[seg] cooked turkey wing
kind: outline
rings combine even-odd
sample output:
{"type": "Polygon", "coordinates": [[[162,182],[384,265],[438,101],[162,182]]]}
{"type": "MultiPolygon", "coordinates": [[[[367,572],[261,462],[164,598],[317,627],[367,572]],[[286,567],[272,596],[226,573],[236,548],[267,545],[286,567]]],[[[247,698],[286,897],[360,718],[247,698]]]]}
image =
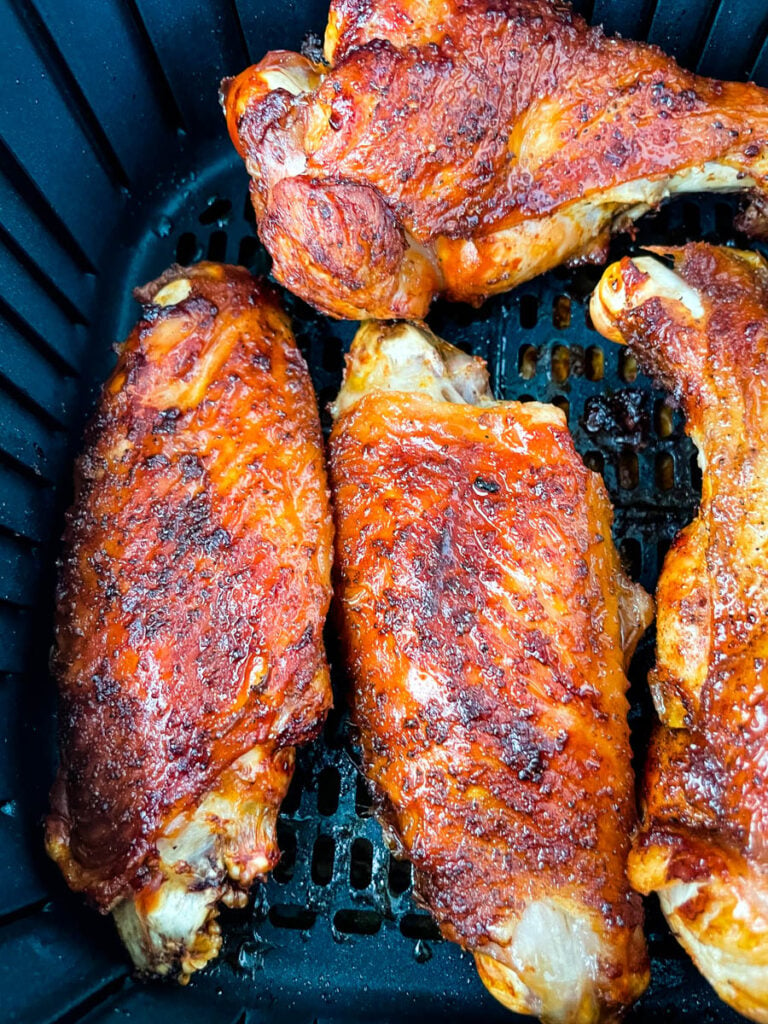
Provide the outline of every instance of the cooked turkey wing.
{"type": "Polygon", "coordinates": [[[641,365],[672,391],[686,413],[686,429],[696,443],[703,475],[702,498],[697,518],[677,537],[665,560],[658,587],[657,661],[650,682],[661,723],[651,745],[645,779],[645,812],[630,861],[632,882],[644,892],[658,891],[663,910],[677,936],[723,999],[755,1021],[768,1022],[768,455],[764,441],[768,418],[768,265],[758,254],[696,244],[680,248],[652,250],[658,257],[627,258],[607,270],[592,300],[592,320],[607,337],[630,344],[641,365]]]}
{"type": "Polygon", "coordinates": [[[546,405],[493,402],[484,366],[415,325],[364,324],[355,339],[334,413],[330,466],[337,527],[336,559],[342,633],[352,685],[352,716],[360,733],[365,769],[383,805],[382,821],[393,843],[415,866],[417,891],[446,935],[474,953],[483,982],[508,1007],[553,1021],[584,1022],[614,1019],[644,988],[648,979],[640,898],[630,890],[624,868],[635,814],[627,719],[625,664],[652,611],[649,597],[624,576],[611,537],[611,508],[601,479],[583,467],[559,409],[546,405]]]}
{"type": "Polygon", "coordinates": [[[248,886],[276,863],[275,818],[293,771],[294,747],[316,735],[332,699],[321,633],[330,597],[331,526],[319,420],[310,378],[274,292],[241,269],[205,263],[172,270],[139,293],[145,309],[105,387],[76,469],[76,494],[67,521],[57,597],[55,668],[61,695],[61,764],[47,824],[47,846],[72,888],[84,892],[104,911],[112,910],[137,966],[148,971],[189,973],[218,952],[216,901],[243,903],[248,886]]]}
{"type": "Polygon", "coordinates": [[[608,238],[674,192],[750,190],[765,197],[768,168],[768,92],[753,85],[713,82],[683,70],[656,47],[607,37],[561,3],[544,0],[334,0],[325,39],[326,65],[280,50],[223,84],[222,95],[231,137],[247,165],[260,234],[274,261],[274,272],[285,285],[323,311],[339,317],[423,318],[434,295],[478,303],[566,260],[603,258],[608,238]]]}

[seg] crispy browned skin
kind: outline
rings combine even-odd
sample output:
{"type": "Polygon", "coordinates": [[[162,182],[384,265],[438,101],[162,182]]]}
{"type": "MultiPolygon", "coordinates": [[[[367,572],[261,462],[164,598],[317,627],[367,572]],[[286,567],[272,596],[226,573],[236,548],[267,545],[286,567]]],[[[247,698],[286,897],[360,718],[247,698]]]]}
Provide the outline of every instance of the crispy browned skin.
{"type": "Polygon", "coordinates": [[[554,1021],[612,1020],[648,983],[640,898],[630,890],[624,869],[635,813],[627,718],[625,660],[652,614],[648,597],[624,577],[611,537],[611,508],[602,482],[578,458],[560,410],[536,404],[498,403],[467,379],[485,375],[480,360],[471,360],[417,327],[364,325],[353,347],[331,439],[330,468],[337,529],[336,556],[342,632],[352,687],[353,720],[360,732],[365,768],[381,802],[381,817],[394,844],[415,864],[417,892],[438,921],[444,935],[475,952],[483,981],[509,1007],[554,1021]],[[415,333],[434,346],[422,359],[415,333]]]}
{"type": "MultiPolygon", "coordinates": [[[[159,912],[157,888],[173,874],[200,868],[203,889],[221,860],[220,898],[228,871],[233,889],[246,886],[278,860],[273,821],[293,771],[293,747],[317,734],[332,699],[321,633],[329,601],[332,532],[317,407],[307,370],[274,292],[240,268],[204,264],[175,269],[141,292],[145,313],[125,344],[90,425],[76,471],[76,495],[67,520],[57,598],[55,669],[61,693],[61,765],[47,825],[47,844],[70,884],[105,910],[134,896],[139,913],[159,912]],[[207,831],[219,835],[205,866],[173,865],[158,850],[159,840],[179,835],[201,806],[203,819],[176,844],[180,850],[207,831]]],[[[160,970],[169,966],[149,950],[140,966],[160,970]]],[[[174,948],[169,959],[189,952],[174,948]]]]}
{"type": "Polygon", "coordinates": [[[764,441],[768,424],[768,266],[759,255],[695,244],[682,249],[652,250],[674,261],[674,272],[649,257],[624,260],[607,271],[592,303],[594,322],[607,336],[630,343],[641,364],[675,394],[686,413],[687,429],[699,449],[703,472],[702,500],[697,518],[678,536],[665,561],[658,588],[658,660],[650,682],[661,721],[650,750],[645,779],[645,812],[631,860],[631,878],[642,891],[657,890],[673,929],[721,996],[738,1010],[758,1021],[768,1022],[768,450],[764,441]]]}
{"type": "Polygon", "coordinates": [[[655,47],[606,37],[599,28],[591,28],[564,3],[533,0],[333,0],[325,42],[326,66],[285,51],[276,51],[222,86],[230,135],[248,167],[261,238],[272,255],[278,280],[323,311],[339,317],[423,318],[434,295],[478,303],[568,259],[601,259],[611,230],[621,229],[674,191],[765,189],[768,170],[768,92],[750,84],[719,83],[689,74],[655,47]]]}

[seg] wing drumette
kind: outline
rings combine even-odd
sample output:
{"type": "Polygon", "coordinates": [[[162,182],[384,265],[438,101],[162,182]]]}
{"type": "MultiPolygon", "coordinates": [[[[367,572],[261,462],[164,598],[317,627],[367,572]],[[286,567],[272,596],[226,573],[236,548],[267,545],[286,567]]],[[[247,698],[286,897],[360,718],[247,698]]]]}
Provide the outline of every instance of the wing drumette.
{"type": "Polygon", "coordinates": [[[640,363],[681,402],[687,429],[698,449],[703,476],[702,497],[697,518],[679,534],[666,557],[658,586],[657,662],[650,683],[661,722],[651,746],[646,770],[644,819],[630,859],[630,878],[643,893],[656,890],[673,931],[724,1000],[755,1021],[768,1022],[768,452],[764,439],[768,421],[768,266],[758,254],[694,244],[678,249],[653,249],[665,262],[649,256],[623,260],[607,270],[592,300],[592,320],[607,337],[630,344],[640,363]]]}

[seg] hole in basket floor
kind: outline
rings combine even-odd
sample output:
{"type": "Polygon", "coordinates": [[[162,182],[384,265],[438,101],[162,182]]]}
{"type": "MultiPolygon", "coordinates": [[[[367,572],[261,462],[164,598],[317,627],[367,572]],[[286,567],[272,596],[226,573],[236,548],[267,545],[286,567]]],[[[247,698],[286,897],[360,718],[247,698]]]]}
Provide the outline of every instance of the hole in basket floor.
{"type": "Polygon", "coordinates": [[[564,383],[568,378],[570,371],[570,351],[568,347],[563,345],[557,345],[553,347],[551,355],[551,375],[554,382],[560,384],[564,383]]]}
{"type": "Polygon", "coordinates": [[[655,460],[655,481],[657,488],[661,491],[669,491],[674,485],[675,465],[673,456],[667,451],[657,453],[655,460]]]}
{"type": "Polygon", "coordinates": [[[292,779],[287,793],[280,808],[281,815],[291,815],[295,814],[299,807],[303,788],[303,784],[301,772],[297,768],[292,779]]]}
{"type": "Polygon", "coordinates": [[[401,895],[410,888],[412,879],[412,868],[409,861],[396,858],[390,855],[388,875],[388,886],[391,893],[396,896],[401,895]]]}
{"type": "Polygon", "coordinates": [[[537,297],[532,295],[522,295],[519,300],[520,322],[520,326],[524,329],[530,329],[536,326],[538,318],[538,313],[539,301],[537,297]]]}
{"type": "Polygon", "coordinates": [[[619,548],[619,552],[623,567],[628,576],[633,580],[637,580],[641,574],[642,566],[642,548],[640,542],[633,538],[624,538],[620,541],[619,548]]]}
{"type": "Polygon", "coordinates": [[[346,934],[373,935],[377,933],[381,927],[382,915],[376,911],[359,909],[344,909],[339,911],[334,915],[333,924],[339,932],[346,934]]]}
{"type": "Polygon", "coordinates": [[[319,813],[325,816],[333,815],[337,809],[339,801],[341,779],[338,771],[335,767],[329,766],[322,770],[317,781],[317,806],[319,813]]]}
{"type": "Polygon", "coordinates": [[[195,235],[188,231],[180,236],[177,243],[175,253],[175,261],[185,267],[199,260],[202,258],[202,248],[199,244],[195,235]]]}
{"type": "Polygon", "coordinates": [[[268,916],[270,921],[275,927],[300,930],[307,930],[313,926],[317,918],[317,914],[300,905],[276,904],[270,908],[268,916]]]}
{"type": "Polygon", "coordinates": [[[639,467],[637,453],[629,449],[625,449],[619,453],[618,460],[618,478],[619,486],[625,490],[633,490],[638,486],[639,480],[639,467]]]}
{"type": "MultiPolygon", "coordinates": [[[[542,278],[486,304],[478,315],[445,305],[443,336],[470,352],[499,359],[491,368],[510,399],[555,401],[567,410],[574,439],[588,466],[605,475],[617,508],[616,538],[626,537],[619,550],[627,570],[652,588],[654,568],[688,514],[682,507],[664,520],[663,537],[649,533],[632,518],[636,508],[655,502],[662,516],[673,501],[694,501],[689,490],[700,487],[700,475],[690,448],[681,449],[683,413],[664,406],[664,397],[652,387],[623,349],[603,341],[590,325],[586,302],[603,269],[589,267],[542,278]],[[592,431],[585,426],[585,404],[593,397],[605,398],[609,406],[592,431]],[[665,449],[671,449],[675,461],[672,493],[661,486],[665,449]],[[585,274],[581,290],[573,288],[574,275],[585,274]],[[627,512],[633,535],[627,538],[627,512]]],[[[364,781],[341,755],[342,741],[330,727],[311,753],[299,754],[297,771],[281,810],[278,838],[283,857],[270,883],[255,888],[265,894],[255,920],[268,918],[276,928],[294,929],[294,936],[282,935],[283,943],[314,926],[313,939],[326,934],[331,921],[341,935],[375,936],[364,943],[373,951],[399,934],[410,961],[412,942],[439,940],[436,924],[411,901],[412,871],[411,864],[392,855],[368,820],[374,809],[364,781]]],[[[209,253],[223,255],[261,274],[271,265],[256,236],[252,206],[241,187],[242,169],[238,166],[236,187],[207,186],[184,217],[174,215],[176,232],[162,240],[164,266],[173,261],[191,263],[209,253]]],[[[337,394],[346,349],[354,332],[315,315],[309,307],[286,295],[285,304],[295,321],[297,338],[307,359],[321,406],[337,394]]],[[[723,242],[732,236],[733,207],[725,205],[719,214],[723,242]]],[[[703,232],[714,233],[715,207],[700,219],[703,232]]],[[[685,210],[678,220],[693,225],[697,214],[685,210]]],[[[328,948],[358,952],[357,942],[328,948]]]]}
{"type": "Polygon", "coordinates": [[[293,876],[296,863],[297,849],[297,838],[293,827],[279,818],[276,830],[278,845],[281,852],[281,857],[272,874],[275,880],[284,884],[290,882],[293,876]]]}
{"type": "Polygon", "coordinates": [[[199,214],[198,219],[200,223],[204,225],[223,224],[229,219],[229,215],[232,208],[232,204],[230,200],[226,198],[218,196],[213,196],[209,200],[204,210],[199,214]]]}
{"type": "Polygon", "coordinates": [[[332,880],[335,854],[335,841],[333,837],[328,835],[321,835],[316,839],[313,849],[311,868],[311,876],[314,883],[323,886],[327,885],[332,880]]]}
{"type": "Polygon", "coordinates": [[[588,380],[593,381],[599,381],[603,379],[604,373],[604,355],[601,346],[592,345],[587,348],[585,355],[585,375],[588,380]]]}
{"type": "Polygon", "coordinates": [[[435,921],[430,915],[421,913],[406,913],[398,924],[401,932],[406,938],[423,939],[433,941],[440,941],[442,937],[435,921]]]}
{"type": "Polygon", "coordinates": [[[564,330],[570,327],[571,319],[571,299],[565,295],[560,295],[554,298],[552,316],[553,326],[557,329],[564,330]]]}
{"type": "Polygon", "coordinates": [[[532,345],[523,345],[520,349],[518,357],[518,372],[521,377],[526,380],[534,379],[536,372],[539,353],[537,348],[532,345]]]}
{"type": "Polygon", "coordinates": [[[372,842],[363,837],[357,837],[352,844],[350,858],[350,883],[353,888],[359,890],[367,888],[371,884],[373,852],[372,842]]]}

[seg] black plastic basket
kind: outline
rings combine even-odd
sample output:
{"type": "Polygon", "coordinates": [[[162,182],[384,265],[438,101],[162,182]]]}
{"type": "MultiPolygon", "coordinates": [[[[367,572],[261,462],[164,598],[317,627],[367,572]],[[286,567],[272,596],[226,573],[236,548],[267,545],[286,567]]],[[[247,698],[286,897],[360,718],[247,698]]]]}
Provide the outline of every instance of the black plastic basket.
{"type": "MultiPolygon", "coordinates": [[[[231,147],[217,103],[217,83],[275,47],[298,48],[308,32],[323,33],[327,1],[264,3],[246,0],[5,0],[0,13],[3,60],[0,99],[0,694],[4,734],[0,754],[0,843],[5,882],[0,891],[0,1020],[31,1022],[119,1021],[230,1024],[246,1021],[513,1020],[482,988],[469,956],[439,938],[428,916],[410,897],[410,868],[387,853],[345,741],[342,690],[323,739],[304,752],[278,825],[283,859],[266,886],[257,886],[248,910],[223,913],[225,943],[221,958],[183,989],[173,984],[136,984],[112,926],[71,895],[43,852],[41,823],[54,766],[54,688],[48,674],[54,562],[83,420],[114,358],[112,343],[126,335],[137,315],[130,288],[155,276],[174,260],[186,263],[205,256],[268,271],[268,258],[257,242],[243,166],[231,147]]],[[[692,447],[682,433],[681,420],[618,347],[603,343],[587,322],[585,300],[600,270],[552,273],[475,310],[438,303],[429,317],[435,331],[490,360],[497,395],[552,400],[566,408],[577,445],[591,466],[603,472],[617,510],[616,533],[630,571],[652,590],[666,546],[695,510],[699,484],[692,447]]],[[[649,38],[703,74],[768,83],[768,2],[693,0],[598,0],[577,5],[587,17],[629,37],[649,38]]],[[[719,1002],[667,930],[654,901],[648,901],[648,933],[653,962],[651,987],[629,1019],[715,1022],[741,1019],[719,1002]]],[[[644,220],[638,241],[734,240],[731,201],[685,199],[644,220]]],[[[287,299],[323,405],[335,394],[354,325],[322,320],[298,300],[287,299]]],[[[651,711],[645,680],[654,645],[649,635],[634,660],[632,725],[637,750],[643,750],[651,711]]]]}

